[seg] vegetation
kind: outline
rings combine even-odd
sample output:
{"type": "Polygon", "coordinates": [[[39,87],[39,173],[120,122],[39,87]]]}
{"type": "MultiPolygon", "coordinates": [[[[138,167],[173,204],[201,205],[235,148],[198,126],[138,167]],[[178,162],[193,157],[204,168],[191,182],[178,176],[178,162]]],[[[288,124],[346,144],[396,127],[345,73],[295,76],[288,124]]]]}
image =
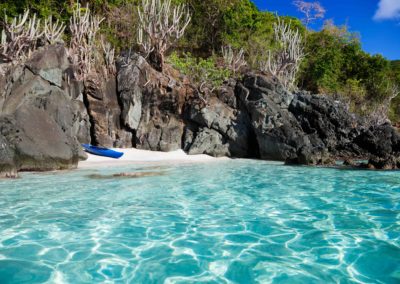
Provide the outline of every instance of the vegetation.
{"type": "Polygon", "coordinates": [[[205,92],[206,87],[211,91],[221,86],[223,82],[230,78],[233,74],[231,70],[220,65],[216,57],[210,57],[206,59],[194,57],[191,53],[186,53],[180,56],[175,52],[169,56],[167,60],[173,67],[177,69],[183,74],[189,77],[196,86],[200,92],[205,92]]]}
{"type": "Polygon", "coordinates": [[[349,102],[352,109],[356,110],[362,114],[368,114],[372,112],[388,98],[393,95],[392,89],[396,83],[393,79],[390,62],[380,55],[371,55],[363,51],[357,34],[349,32],[345,26],[341,27],[337,27],[328,21],[320,32],[310,32],[307,39],[306,54],[313,55],[306,57],[299,78],[299,86],[315,93],[322,93],[339,95],[349,102]]]}
{"type": "Polygon", "coordinates": [[[164,62],[164,55],[170,47],[173,44],[182,37],[191,19],[190,13],[184,4],[180,4],[176,6],[171,6],[171,0],[143,0],[142,5],[138,10],[138,42],[145,54],[149,59],[155,69],[162,71],[164,62]]]}
{"type": "Polygon", "coordinates": [[[229,45],[225,47],[222,47],[221,52],[222,50],[222,55],[225,67],[232,71],[235,74],[241,71],[241,69],[247,65],[247,63],[244,57],[244,51],[242,47],[240,50],[236,50],[232,48],[233,47],[229,45]]]}
{"type": "Polygon", "coordinates": [[[304,58],[303,40],[298,30],[292,30],[290,24],[283,23],[278,16],[278,23],[274,23],[274,34],[275,44],[278,46],[273,50],[268,50],[268,56],[260,61],[260,70],[269,73],[278,79],[285,88],[292,91],[296,89],[295,81],[301,63],[304,58]]]}
{"type": "MultiPolygon", "coordinates": [[[[261,69],[272,74],[270,68],[260,68],[260,62],[265,61],[269,54],[278,55],[277,51],[282,50],[282,43],[276,41],[276,33],[274,29],[278,22],[276,14],[259,10],[250,0],[171,0],[171,11],[176,7],[187,7],[177,26],[181,33],[170,36],[158,54],[158,59],[170,55],[167,61],[192,78],[193,82],[213,86],[219,86],[224,79],[232,75],[239,76],[245,61],[248,68],[261,69]],[[190,24],[186,25],[188,19],[185,15],[191,15],[190,24]]],[[[315,93],[331,94],[343,98],[353,110],[365,115],[374,115],[390,102],[390,116],[393,122],[400,122],[400,96],[394,97],[396,93],[396,85],[400,85],[400,61],[391,62],[380,55],[370,55],[362,50],[358,35],[348,30],[346,26],[337,26],[328,20],[320,31],[313,31],[308,29],[310,22],[323,19],[325,10],[314,2],[294,1],[297,8],[305,14],[303,19],[281,17],[281,22],[290,27],[291,32],[296,33],[303,39],[304,57],[296,75],[296,85],[315,93]]],[[[132,49],[138,51],[143,49],[143,45],[148,44],[149,34],[142,23],[149,23],[150,19],[141,19],[140,14],[149,0],[103,0],[82,1],[83,8],[86,4],[101,20],[99,34],[115,48],[117,54],[123,50],[132,49]],[[141,32],[143,37],[141,41],[137,40],[141,32]]],[[[22,13],[29,7],[31,13],[36,13],[42,24],[50,16],[66,26],[64,40],[69,43],[73,37],[69,24],[69,20],[78,5],[76,0],[63,1],[59,0],[3,0],[0,6],[0,25],[4,27],[5,14],[12,17],[22,13]]],[[[101,42],[95,45],[102,47],[101,42]]]]}
{"type": "MultiPolygon", "coordinates": [[[[396,123],[400,124],[400,95],[398,95],[398,96],[394,98],[391,104],[390,115],[391,120],[396,123]]],[[[391,62],[391,75],[392,79],[397,86],[400,86],[400,60],[396,60],[391,62]]]]}

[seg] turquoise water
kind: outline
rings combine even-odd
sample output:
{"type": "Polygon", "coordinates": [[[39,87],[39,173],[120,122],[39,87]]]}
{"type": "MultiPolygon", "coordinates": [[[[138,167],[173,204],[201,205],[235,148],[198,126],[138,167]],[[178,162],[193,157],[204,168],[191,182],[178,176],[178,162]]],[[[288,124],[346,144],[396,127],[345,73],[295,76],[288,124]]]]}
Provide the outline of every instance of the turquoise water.
{"type": "Polygon", "coordinates": [[[63,173],[25,174],[18,180],[0,181],[0,283],[317,283],[400,283],[400,172],[376,172],[282,166],[265,162],[237,160],[217,163],[175,166],[135,166],[116,169],[83,170],[63,173]],[[109,174],[127,172],[145,172],[148,176],[137,178],[109,178],[109,174]]]}

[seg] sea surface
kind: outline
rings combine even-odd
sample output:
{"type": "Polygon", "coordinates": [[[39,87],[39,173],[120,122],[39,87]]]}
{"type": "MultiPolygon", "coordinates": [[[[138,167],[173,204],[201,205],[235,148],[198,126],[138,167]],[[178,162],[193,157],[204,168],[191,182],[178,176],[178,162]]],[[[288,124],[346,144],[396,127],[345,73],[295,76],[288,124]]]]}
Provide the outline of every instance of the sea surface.
{"type": "Polygon", "coordinates": [[[173,166],[139,165],[37,174],[25,173],[21,179],[0,181],[0,283],[262,283],[400,283],[400,172],[363,171],[284,166],[280,164],[258,161],[234,160],[219,162],[173,166]],[[114,177],[120,173],[134,173],[129,177],[114,177]]]}

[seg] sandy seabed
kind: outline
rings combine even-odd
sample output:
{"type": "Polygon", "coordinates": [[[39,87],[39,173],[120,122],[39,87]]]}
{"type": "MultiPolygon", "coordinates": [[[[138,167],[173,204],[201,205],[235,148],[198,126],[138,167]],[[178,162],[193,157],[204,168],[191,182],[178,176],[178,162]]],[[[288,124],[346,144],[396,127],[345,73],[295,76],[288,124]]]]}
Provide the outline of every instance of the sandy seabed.
{"type": "Polygon", "coordinates": [[[131,164],[154,163],[170,164],[185,163],[213,162],[230,159],[225,157],[217,158],[202,154],[200,155],[190,155],[186,154],[183,150],[179,150],[168,152],[159,152],[155,151],[141,150],[133,148],[129,149],[112,149],[116,151],[122,152],[125,154],[119,159],[115,159],[99,156],[93,155],[88,153],[88,160],[79,162],[78,169],[98,167],[118,166],[122,166],[131,164]]]}

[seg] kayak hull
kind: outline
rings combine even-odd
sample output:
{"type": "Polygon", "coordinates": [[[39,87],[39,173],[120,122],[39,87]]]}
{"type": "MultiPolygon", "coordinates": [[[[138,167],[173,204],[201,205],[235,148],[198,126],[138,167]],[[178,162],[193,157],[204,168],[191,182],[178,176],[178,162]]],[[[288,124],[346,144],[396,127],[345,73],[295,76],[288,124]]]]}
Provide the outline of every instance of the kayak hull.
{"type": "Polygon", "coordinates": [[[82,146],[86,152],[87,152],[94,155],[102,156],[111,158],[118,159],[122,157],[124,153],[115,151],[107,148],[99,147],[88,144],[82,144],[82,146]]]}

